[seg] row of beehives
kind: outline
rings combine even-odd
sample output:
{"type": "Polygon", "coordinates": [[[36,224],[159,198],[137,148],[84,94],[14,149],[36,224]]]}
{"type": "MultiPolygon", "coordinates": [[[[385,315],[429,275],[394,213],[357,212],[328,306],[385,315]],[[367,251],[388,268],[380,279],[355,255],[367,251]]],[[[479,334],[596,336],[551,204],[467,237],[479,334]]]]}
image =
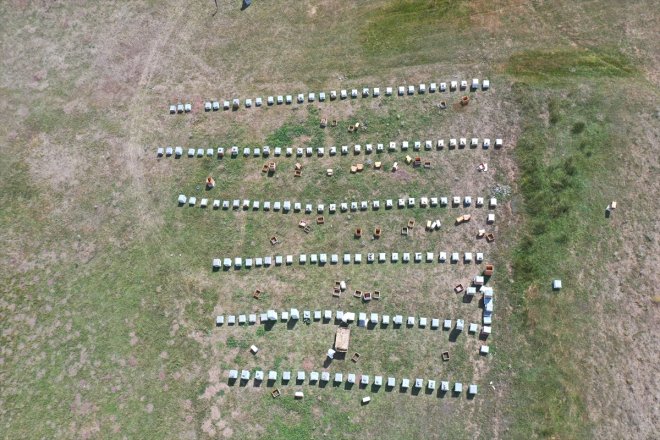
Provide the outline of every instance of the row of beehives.
{"type": "MultiPolygon", "coordinates": [[[[358,155],[364,152],[369,154],[375,151],[378,153],[387,152],[407,151],[411,144],[413,151],[420,151],[422,148],[427,151],[433,150],[434,146],[436,150],[444,150],[446,145],[450,149],[470,147],[475,149],[480,145],[485,149],[491,148],[491,138],[480,139],[475,137],[468,139],[464,138],[450,138],[447,145],[444,139],[439,139],[434,142],[430,140],[413,142],[403,141],[399,145],[396,141],[389,142],[389,146],[385,149],[385,144],[381,143],[364,145],[356,144],[351,148],[347,145],[339,147],[334,146],[328,148],[328,154],[332,156],[337,154],[346,155],[352,150],[353,154],[358,155]]],[[[231,147],[203,148],[187,148],[187,157],[214,157],[223,158],[227,152],[233,158],[239,157],[241,152],[238,146],[231,147]]],[[[284,154],[288,157],[294,156],[301,157],[305,156],[310,157],[315,154],[319,157],[323,157],[326,152],[326,147],[295,147],[285,147],[284,154]]],[[[269,157],[271,153],[270,145],[261,147],[242,147],[242,157],[269,157]]],[[[166,147],[157,147],[157,157],[180,157],[184,156],[184,148],[180,146],[175,147],[170,146],[166,147]]],[[[274,157],[281,157],[283,149],[279,147],[274,147],[273,151],[274,157]]],[[[497,137],[493,146],[498,149],[503,146],[503,139],[497,137]]]]}
{"type": "MultiPolygon", "coordinates": [[[[288,213],[292,210],[296,213],[303,211],[303,203],[287,201],[263,201],[244,199],[223,200],[215,199],[210,204],[215,209],[251,210],[256,211],[262,209],[266,212],[270,211],[288,213]]],[[[420,197],[418,205],[416,197],[401,198],[397,200],[391,199],[385,199],[384,209],[391,209],[395,207],[400,209],[447,207],[460,208],[458,207],[468,208],[473,205],[473,198],[469,196],[462,197],[453,195],[449,206],[449,197],[420,197]]],[[[364,201],[359,202],[355,201],[350,202],[332,203],[327,204],[328,213],[367,211],[371,206],[371,210],[378,210],[382,207],[380,200],[364,201]]],[[[304,213],[309,214],[315,211],[319,214],[323,214],[326,209],[326,203],[318,203],[315,210],[313,203],[304,203],[304,213]]],[[[179,194],[177,201],[180,206],[197,206],[197,197],[179,194]]],[[[484,207],[485,197],[476,197],[474,201],[477,208],[484,207]]],[[[488,207],[494,210],[497,206],[497,198],[491,197],[488,202],[488,207]]],[[[209,206],[209,198],[200,198],[200,207],[205,208],[209,206]]],[[[488,219],[490,223],[494,222],[494,214],[488,219]]]]}
{"type": "MultiPolygon", "coordinates": [[[[384,376],[376,375],[372,378],[368,375],[363,374],[347,373],[345,382],[347,386],[358,384],[361,388],[372,384],[372,391],[377,391],[383,384],[387,390],[393,390],[398,385],[400,390],[404,391],[411,387],[411,379],[403,378],[399,381],[390,375],[384,383],[384,376]]],[[[278,382],[278,372],[274,370],[268,371],[267,379],[263,370],[255,370],[253,376],[251,371],[243,369],[240,373],[235,368],[228,371],[228,379],[231,385],[239,380],[244,384],[253,377],[257,386],[266,379],[270,386],[278,382]]],[[[309,380],[306,371],[300,369],[295,376],[295,385],[303,385],[307,380],[309,385],[329,383],[332,375],[327,371],[320,372],[313,371],[309,373],[309,380]]],[[[435,391],[439,382],[440,387],[438,391],[444,393],[450,391],[450,381],[437,381],[432,379],[415,378],[412,384],[413,390],[421,390],[425,388],[431,392],[435,391]]],[[[288,385],[292,380],[291,370],[282,372],[280,381],[281,385],[288,385]]],[[[332,382],[336,387],[344,382],[344,373],[337,372],[332,376],[332,382]]],[[[463,384],[456,381],[451,389],[454,394],[459,394],[463,392],[463,384]]],[[[468,394],[473,396],[477,394],[478,389],[476,384],[470,384],[468,388],[468,394]]],[[[274,393],[272,397],[278,397],[274,393]]]]}
{"type": "MultiPolygon", "coordinates": [[[[364,98],[380,96],[380,88],[363,87],[361,92],[357,89],[341,89],[338,94],[336,90],[330,91],[328,95],[324,92],[319,92],[317,97],[316,92],[309,92],[306,97],[304,93],[297,94],[295,101],[299,104],[318,101],[325,102],[327,98],[331,100],[344,100],[350,98],[355,99],[360,96],[364,98]]],[[[458,81],[454,80],[447,83],[442,81],[438,84],[434,82],[430,83],[428,87],[423,83],[418,85],[398,86],[396,92],[398,96],[421,94],[430,93],[452,91],[468,91],[468,81],[464,80],[458,81]]],[[[267,106],[287,104],[291,105],[294,101],[294,95],[267,96],[266,101],[267,106]]],[[[169,114],[191,113],[192,109],[192,103],[179,103],[169,105],[169,114]]],[[[238,110],[241,106],[241,101],[238,97],[230,100],[222,100],[222,110],[238,110]]],[[[485,91],[490,88],[490,82],[486,79],[480,84],[479,79],[474,78],[469,85],[470,91],[476,91],[480,88],[485,91]]],[[[261,96],[254,99],[248,98],[243,101],[245,108],[260,107],[264,104],[261,96]]],[[[221,102],[217,100],[204,101],[204,111],[218,111],[221,107],[221,102]]],[[[385,96],[392,96],[395,92],[393,87],[385,87],[385,96]]]]}
{"type": "MultiPolygon", "coordinates": [[[[318,322],[328,324],[347,324],[356,323],[358,327],[373,328],[379,325],[384,329],[392,324],[392,328],[398,329],[404,325],[408,328],[416,327],[422,329],[429,328],[433,330],[442,329],[446,331],[463,332],[465,328],[465,323],[463,319],[457,319],[454,325],[453,319],[446,319],[409,316],[405,319],[403,315],[395,315],[361,312],[357,313],[338,310],[334,313],[330,310],[304,310],[301,315],[300,311],[295,308],[278,313],[274,310],[269,310],[265,312],[233,315],[216,315],[216,326],[253,325],[259,324],[266,325],[274,325],[279,322],[294,324],[302,318],[304,323],[318,322]]],[[[479,334],[482,339],[487,339],[492,331],[491,325],[484,325],[479,334]]],[[[483,286],[479,290],[483,295],[492,298],[493,294],[492,288],[483,286]]],[[[478,323],[469,323],[468,332],[475,335],[478,331],[478,323]]]]}
{"type": "MultiPolygon", "coordinates": [[[[236,270],[256,268],[273,266],[273,257],[267,255],[266,257],[244,258],[240,257],[228,258],[214,258],[211,263],[214,270],[224,269],[229,271],[232,267],[236,270]]],[[[402,252],[400,260],[404,263],[412,262],[417,263],[429,263],[436,262],[443,263],[447,261],[448,252],[439,252],[436,260],[434,252],[402,252]]],[[[308,254],[299,254],[298,259],[299,266],[308,264],[322,266],[329,264],[339,264],[340,258],[339,254],[311,253],[308,259],[308,254]]],[[[449,258],[450,263],[457,264],[462,261],[465,265],[474,262],[480,265],[484,260],[484,254],[480,252],[465,252],[461,260],[459,252],[452,252],[449,258]]],[[[388,263],[387,252],[379,253],[366,253],[366,263],[388,263]]],[[[294,262],[294,255],[275,255],[274,260],[275,266],[291,266],[294,262]]],[[[361,253],[352,254],[344,253],[341,262],[345,264],[361,264],[363,261],[361,253]]],[[[391,252],[389,261],[396,264],[399,260],[399,252],[391,252]]]]}

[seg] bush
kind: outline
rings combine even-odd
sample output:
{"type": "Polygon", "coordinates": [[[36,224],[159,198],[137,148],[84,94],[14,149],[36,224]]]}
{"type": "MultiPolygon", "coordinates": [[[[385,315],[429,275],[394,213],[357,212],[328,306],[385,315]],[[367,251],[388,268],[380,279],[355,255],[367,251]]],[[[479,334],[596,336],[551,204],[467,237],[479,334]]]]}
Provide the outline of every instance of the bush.
{"type": "Polygon", "coordinates": [[[585,123],[580,121],[575,123],[572,128],[571,131],[572,134],[579,134],[583,132],[586,126],[586,124],[585,123]]]}

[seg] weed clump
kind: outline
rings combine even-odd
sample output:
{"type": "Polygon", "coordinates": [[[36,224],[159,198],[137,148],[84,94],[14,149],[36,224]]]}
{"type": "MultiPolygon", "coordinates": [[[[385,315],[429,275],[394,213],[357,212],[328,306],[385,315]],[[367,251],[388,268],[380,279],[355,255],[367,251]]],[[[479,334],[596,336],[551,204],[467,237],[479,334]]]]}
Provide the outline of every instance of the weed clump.
{"type": "Polygon", "coordinates": [[[583,132],[586,126],[586,125],[584,122],[580,121],[574,124],[571,130],[571,133],[575,135],[575,134],[579,134],[583,132]]]}

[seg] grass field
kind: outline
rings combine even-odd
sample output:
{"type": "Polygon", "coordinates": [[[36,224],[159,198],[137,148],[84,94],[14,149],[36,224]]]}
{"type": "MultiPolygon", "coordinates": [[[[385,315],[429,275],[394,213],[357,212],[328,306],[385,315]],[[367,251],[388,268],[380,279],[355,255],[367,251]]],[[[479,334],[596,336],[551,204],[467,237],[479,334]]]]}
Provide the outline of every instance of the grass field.
{"type": "Polygon", "coordinates": [[[239,2],[205,2],[72,3],[11,1],[2,3],[0,101],[7,111],[0,129],[0,242],[0,425],[3,438],[352,438],[365,435],[386,438],[654,438],[660,424],[658,370],[654,331],[660,321],[657,296],[658,228],[655,205],[658,193],[658,15],[652,2],[572,1],[381,1],[365,2],[258,2],[241,12],[239,2]],[[227,371],[233,368],[321,371],[336,327],[329,324],[259,326],[215,328],[214,316],[296,307],[300,310],[347,310],[481,321],[479,302],[465,303],[451,291],[481,269],[475,265],[391,264],[280,268],[211,272],[212,257],[329,252],[409,252],[418,251],[482,251],[496,265],[494,326],[489,357],[478,356],[479,338],[465,334],[450,342],[447,332],[416,329],[354,329],[350,349],[361,353],[359,364],[334,360],[327,371],[478,383],[476,399],[327,386],[284,386],[284,396],[272,400],[269,386],[228,386],[227,371]],[[421,152],[434,163],[431,169],[405,167],[402,154],[383,154],[384,170],[349,174],[356,157],[277,158],[278,170],[271,178],[260,173],[264,159],[156,159],[156,146],[333,146],[452,137],[504,138],[505,148],[421,152]],[[231,212],[176,207],[178,193],[201,197],[326,202],[446,195],[489,196],[497,185],[511,187],[512,197],[499,198],[492,245],[474,237],[479,224],[485,225],[486,208],[385,211],[330,215],[307,236],[297,228],[298,214],[231,212]],[[456,105],[461,94],[385,97],[223,112],[203,113],[202,101],[359,88],[437,82],[477,77],[491,79],[491,91],[473,93],[468,107],[456,105]],[[337,279],[347,279],[350,289],[381,290],[384,298],[364,305],[349,295],[333,299],[330,289],[337,279]],[[195,103],[193,115],[169,116],[167,105],[180,100],[195,103]],[[377,225],[384,229],[381,240],[352,238],[356,226],[370,232],[377,225]],[[454,227],[452,219],[466,211],[475,215],[471,224],[454,227]],[[411,236],[401,237],[399,229],[413,217],[418,225],[411,236]],[[419,225],[438,217],[444,226],[428,234],[419,225]],[[207,175],[216,177],[218,188],[207,192],[202,185],[207,175]],[[319,128],[319,118],[338,119],[338,127],[319,128]],[[359,120],[368,129],[349,134],[345,127],[359,120]],[[301,179],[291,175],[296,160],[305,165],[301,179]],[[614,199],[620,207],[606,218],[605,207],[614,199]],[[549,288],[556,277],[565,285],[558,294],[549,288]],[[267,239],[275,233],[283,242],[273,249],[267,239]],[[297,388],[306,391],[303,402],[291,398],[297,388]],[[443,364],[438,354],[449,349],[452,360],[443,364]],[[266,291],[259,301],[251,297],[255,287],[266,291]],[[490,164],[487,174],[475,170],[481,161],[490,164]],[[252,343],[262,349],[256,357],[247,352],[252,343]],[[395,160],[403,166],[396,174],[388,171],[395,160]],[[369,406],[359,405],[364,395],[373,396],[369,406]]]}

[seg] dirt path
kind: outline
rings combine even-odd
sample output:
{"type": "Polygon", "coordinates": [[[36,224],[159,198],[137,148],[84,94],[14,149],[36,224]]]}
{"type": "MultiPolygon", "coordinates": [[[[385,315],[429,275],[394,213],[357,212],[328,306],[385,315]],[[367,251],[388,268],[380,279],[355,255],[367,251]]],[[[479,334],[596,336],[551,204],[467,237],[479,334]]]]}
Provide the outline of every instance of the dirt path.
{"type": "MultiPolygon", "coordinates": [[[[144,170],[140,157],[142,146],[140,141],[145,128],[144,117],[154,117],[154,111],[148,107],[149,96],[148,89],[157,66],[161,65],[162,51],[176,29],[181,29],[181,23],[185,10],[185,6],[177,3],[177,7],[171,8],[171,18],[162,22],[165,27],[157,30],[156,38],[149,43],[148,55],[143,63],[139,81],[129,104],[129,117],[130,123],[127,140],[122,146],[122,158],[128,172],[132,179],[136,194],[144,198],[145,194],[144,170]]],[[[136,208],[141,210],[138,214],[140,218],[147,218],[146,203],[140,203],[136,208]]]]}

